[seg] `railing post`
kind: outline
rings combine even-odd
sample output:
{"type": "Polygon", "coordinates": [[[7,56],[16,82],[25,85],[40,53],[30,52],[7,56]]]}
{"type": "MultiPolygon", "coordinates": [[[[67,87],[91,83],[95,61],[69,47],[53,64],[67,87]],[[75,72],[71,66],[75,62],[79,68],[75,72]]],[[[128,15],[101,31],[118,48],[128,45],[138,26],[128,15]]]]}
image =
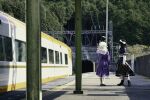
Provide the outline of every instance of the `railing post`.
{"type": "Polygon", "coordinates": [[[26,31],[27,35],[26,38],[27,44],[27,85],[27,93],[26,91],[27,96],[26,99],[29,100],[42,100],[41,82],[41,65],[40,56],[41,40],[40,23],[40,0],[26,0],[26,31]]]}
{"type": "Polygon", "coordinates": [[[132,54],[131,57],[131,67],[133,71],[135,71],[134,68],[134,63],[135,57],[134,59],[134,54],[132,54]]]}
{"type": "Polygon", "coordinates": [[[93,62],[93,72],[96,72],[96,64],[97,63],[93,62]]]}
{"type": "Polygon", "coordinates": [[[82,86],[81,83],[82,85],[81,81],[82,83],[82,64],[81,57],[82,59],[81,54],[82,56],[81,51],[81,45],[82,41],[81,34],[82,29],[81,18],[82,20],[81,15],[81,0],[75,0],[75,42],[76,52],[75,50],[76,54],[75,61],[75,65],[76,69],[75,67],[76,81],[76,90],[73,92],[76,94],[83,94],[83,91],[81,90],[82,86]]]}

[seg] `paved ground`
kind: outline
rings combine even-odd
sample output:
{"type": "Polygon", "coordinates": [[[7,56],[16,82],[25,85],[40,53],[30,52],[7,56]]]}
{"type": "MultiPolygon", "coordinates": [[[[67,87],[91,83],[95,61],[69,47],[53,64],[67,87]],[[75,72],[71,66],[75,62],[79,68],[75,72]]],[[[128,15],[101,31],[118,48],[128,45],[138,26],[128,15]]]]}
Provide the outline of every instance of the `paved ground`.
{"type": "MultiPolygon", "coordinates": [[[[111,73],[109,78],[108,76],[105,80],[105,84],[108,86],[99,86],[99,78],[93,73],[83,74],[82,85],[83,94],[73,94],[73,92],[75,89],[75,84],[74,86],[75,81],[74,80],[74,76],[69,77],[52,82],[48,84],[44,84],[43,87],[43,100],[150,100],[150,79],[137,75],[131,78],[132,84],[131,88],[127,86],[127,83],[125,83],[125,86],[116,86],[120,81],[121,80],[112,73],[111,73]]],[[[1,100],[25,100],[25,91],[23,90],[18,90],[18,91],[7,93],[1,94],[0,99],[1,100]]]]}

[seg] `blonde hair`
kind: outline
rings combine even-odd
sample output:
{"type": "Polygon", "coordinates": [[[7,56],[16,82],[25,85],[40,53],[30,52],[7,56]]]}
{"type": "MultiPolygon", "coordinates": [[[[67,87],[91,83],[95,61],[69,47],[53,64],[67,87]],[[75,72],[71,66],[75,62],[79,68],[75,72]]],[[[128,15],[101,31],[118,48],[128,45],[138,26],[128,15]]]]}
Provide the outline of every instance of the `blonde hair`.
{"type": "Polygon", "coordinates": [[[102,54],[106,54],[108,51],[106,42],[100,42],[97,48],[97,51],[95,52],[102,54]]]}

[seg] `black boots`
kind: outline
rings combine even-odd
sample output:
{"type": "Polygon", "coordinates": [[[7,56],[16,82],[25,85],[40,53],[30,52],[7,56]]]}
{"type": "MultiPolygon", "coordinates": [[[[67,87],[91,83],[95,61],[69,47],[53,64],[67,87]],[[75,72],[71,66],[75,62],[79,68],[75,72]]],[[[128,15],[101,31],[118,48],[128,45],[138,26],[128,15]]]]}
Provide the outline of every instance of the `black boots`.
{"type": "Polygon", "coordinates": [[[122,81],[118,84],[116,85],[120,86],[123,86],[124,84],[124,80],[120,80],[122,81]]]}
{"type": "Polygon", "coordinates": [[[100,86],[107,86],[104,84],[100,84],[100,86]]]}
{"type": "Polygon", "coordinates": [[[128,81],[128,85],[130,88],[131,84],[130,80],[128,80],[128,81]]]}
{"type": "MultiPolygon", "coordinates": [[[[124,80],[120,80],[122,81],[118,84],[116,85],[120,86],[123,86],[124,84],[124,80]]],[[[127,81],[128,83],[129,88],[131,85],[131,81],[130,80],[127,81]]]]}

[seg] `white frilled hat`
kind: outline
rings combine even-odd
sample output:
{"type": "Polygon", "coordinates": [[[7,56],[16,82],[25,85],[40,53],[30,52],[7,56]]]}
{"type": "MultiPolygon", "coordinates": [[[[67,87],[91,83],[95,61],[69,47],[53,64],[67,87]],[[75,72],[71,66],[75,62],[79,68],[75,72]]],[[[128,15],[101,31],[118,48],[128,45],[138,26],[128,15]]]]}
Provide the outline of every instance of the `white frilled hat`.
{"type": "Polygon", "coordinates": [[[126,41],[124,40],[119,40],[120,43],[125,44],[126,44],[126,41]]]}
{"type": "Polygon", "coordinates": [[[106,54],[108,51],[106,42],[100,42],[97,48],[97,53],[104,54],[106,54]]]}

